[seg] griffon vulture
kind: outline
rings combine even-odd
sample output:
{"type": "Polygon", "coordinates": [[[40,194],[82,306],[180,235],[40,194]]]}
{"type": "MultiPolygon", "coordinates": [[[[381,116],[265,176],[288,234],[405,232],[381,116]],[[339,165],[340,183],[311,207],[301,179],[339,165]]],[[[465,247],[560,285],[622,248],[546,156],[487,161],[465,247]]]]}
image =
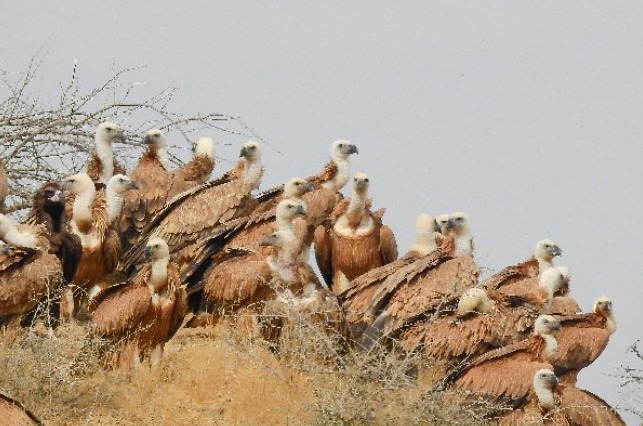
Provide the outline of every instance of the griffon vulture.
{"type": "Polygon", "coordinates": [[[472,256],[473,252],[473,242],[470,233],[470,229],[468,217],[464,212],[457,212],[450,215],[446,227],[447,231],[447,235],[452,235],[454,239],[455,249],[454,255],[458,256],[472,256]]]}
{"type": "Polygon", "coordinates": [[[556,316],[562,327],[556,338],[558,342],[558,348],[556,354],[550,360],[556,374],[563,383],[574,385],[579,371],[594,362],[602,353],[608,344],[610,336],[616,331],[616,323],[612,309],[612,303],[609,298],[602,296],[595,301],[592,313],[562,316],[556,316]]]}
{"type": "Polygon", "coordinates": [[[144,227],[160,209],[164,207],[168,200],[182,192],[205,182],[212,172],[214,165],[214,142],[209,138],[201,138],[197,141],[195,154],[192,160],[174,171],[168,170],[169,162],[165,137],[159,129],[149,130],[144,139],[147,148],[140,158],[138,164],[128,176],[139,184],[139,190],[128,193],[123,208],[123,215],[119,226],[123,248],[126,249],[136,242],[144,227]]]}
{"type": "Polygon", "coordinates": [[[59,287],[63,279],[61,262],[55,254],[50,253],[50,246],[45,225],[20,225],[14,226],[6,216],[0,214],[0,250],[0,317],[3,322],[20,319],[17,315],[21,315],[33,309],[48,291],[59,287]]]}
{"type": "MultiPolygon", "coordinates": [[[[193,327],[208,323],[213,323],[221,316],[240,311],[257,312],[262,302],[267,299],[274,298],[275,290],[272,280],[274,271],[271,265],[275,263],[263,251],[237,247],[228,248],[218,252],[211,259],[211,266],[205,271],[202,283],[190,287],[189,293],[193,294],[203,288],[202,310],[212,315],[203,314],[192,322],[193,327]],[[209,318],[204,323],[203,318],[209,318]]],[[[277,208],[276,222],[278,230],[293,234],[292,223],[296,217],[306,215],[303,202],[288,199],[280,202],[277,208]]],[[[280,256],[292,255],[292,250],[299,250],[296,246],[280,256]]],[[[284,280],[288,287],[292,284],[284,280]]]]}
{"type": "Polygon", "coordinates": [[[533,376],[532,385],[528,392],[520,395],[514,403],[515,410],[496,419],[500,425],[515,425],[538,424],[591,426],[600,425],[626,425],[619,414],[603,400],[590,392],[560,383],[552,370],[544,368],[537,370],[533,376]]]}
{"type": "Polygon", "coordinates": [[[89,158],[86,165],[86,172],[92,181],[105,185],[112,176],[116,174],[126,174],[124,168],[120,166],[114,157],[112,145],[115,141],[125,142],[125,134],[116,123],[108,122],[104,122],[98,126],[95,135],[95,149],[91,151],[89,158]]]}
{"type": "Polygon", "coordinates": [[[225,222],[249,214],[257,204],[251,195],[251,191],[259,186],[263,171],[261,164],[261,145],[251,141],[244,144],[240,152],[241,159],[235,168],[219,178],[184,192],[175,197],[162,209],[154,217],[145,227],[138,242],[130,248],[121,261],[120,269],[129,274],[143,258],[144,241],[153,237],[163,238],[169,246],[171,258],[179,264],[192,262],[201,246],[201,241],[211,235],[215,229],[225,222]]]}
{"type": "Polygon", "coordinates": [[[179,278],[177,265],[170,262],[169,248],[163,239],[153,238],[147,242],[145,252],[150,261],[136,275],[131,282],[123,286],[117,286],[103,293],[92,318],[92,330],[94,334],[112,341],[118,348],[117,359],[121,367],[127,368],[137,365],[141,357],[145,358],[149,357],[152,367],[159,365],[163,352],[164,344],[173,336],[180,327],[186,313],[187,297],[179,278]]]}
{"type": "Polygon", "coordinates": [[[382,209],[372,213],[368,197],[369,179],[365,173],[357,173],[353,181],[353,192],[350,202],[346,201],[341,202],[334,210],[329,224],[325,226],[319,226],[315,231],[315,254],[320,271],[327,285],[337,294],[342,293],[352,280],[372,269],[385,265],[397,259],[397,247],[393,231],[387,226],[382,224],[381,218],[384,212],[382,209]]]}
{"type": "Polygon", "coordinates": [[[549,361],[556,353],[557,345],[555,334],[560,328],[560,323],[553,317],[549,315],[541,315],[535,322],[533,335],[525,340],[503,347],[488,352],[474,360],[459,371],[454,372],[445,379],[446,384],[452,381],[452,389],[469,392],[488,401],[506,403],[512,403],[528,392],[535,372],[542,368],[551,368],[549,361]]]}
{"type": "Polygon", "coordinates": [[[116,175],[109,179],[105,193],[98,192],[87,174],[82,173],[64,179],[64,187],[75,196],[71,221],[71,231],[80,237],[82,248],[81,258],[73,279],[73,286],[67,287],[63,293],[63,299],[61,305],[61,316],[66,318],[79,313],[75,311],[77,307],[84,307],[84,303],[77,306],[77,302],[85,302],[87,297],[91,297],[106,286],[106,276],[116,268],[121,251],[119,237],[115,227],[120,216],[123,197],[126,191],[137,188],[136,183],[123,175],[116,175]],[[83,290],[74,295],[74,287],[83,290]]]}

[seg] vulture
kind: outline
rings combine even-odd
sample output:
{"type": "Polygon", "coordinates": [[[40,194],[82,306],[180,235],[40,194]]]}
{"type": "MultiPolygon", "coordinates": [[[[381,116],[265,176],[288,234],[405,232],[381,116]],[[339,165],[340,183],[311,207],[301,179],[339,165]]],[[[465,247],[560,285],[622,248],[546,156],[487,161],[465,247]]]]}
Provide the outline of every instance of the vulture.
{"type": "Polygon", "coordinates": [[[7,324],[17,325],[14,320],[20,320],[22,315],[34,308],[50,289],[58,288],[62,281],[62,264],[56,255],[50,252],[51,247],[49,243],[48,234],[45,225],[20,225],[14,226],[6,216],[0,214],[0,239],[2,240],[0,258],[0,322],[7,324]]]}
{"type": "Polygon", "coordinates": [[[32,412],[26,408],[18,401],[4,394],[0,394],[0,417],[5,424],[11,426],[41,426],[45,424],[32,412]]]}
{"type": "Polygon", "coordinates": [[[551,369],[543,368],[535,372],[533,376],[532,385],[528,392],[520,393],[515,403],[516,409],[498,418],[498,425],[515,425],[538,424],[591,426],[602,425],[626,425],[619,414],[603,400],[590,392],[573,387],[565,384],[561,384],[551,369]]]}
{"type": "Polygon", "coordinates": [[[6,213],[6,203],[5,205],[6,198],[9,192],[9,185],[7,176],[5,168],[5,164],[4,160],[0,159],[0,213],[6,213]]]}
{"type": "Polygon", "coordinates": [[[353,190],[351,200],[340,202],[332,213],[332,217],[327,225],[321,225],[315,230],[314,239],[316,260],[322,275],[327,285],[337,294],[342,293],[352,280],[372,269],[388,264],[397,259],[398,252],[394,234],[388,226],[382,224],[383,208],[373,213],[370,207],[371,202],[368,198],[369,178],[365,173],[357,173],[353,180],[353,190]]]}
{"type": "Polygon", "coordinates": [[[180,327],[186,314],[187,296],[179,278],[177,265],[170,262],[169,249],[165,241],[159,238],[151,238],[146,245],[145,252],[149,262],[144,265],[132,280],[124,285],[115,286],[100,294],[96,300],[98,304],[91,320],[91,328],[93,335],[109,340],[117,349],[116,360],[123,369],[136,366],[141,359],[149,358],[152,367],[159,366],[165,344],[176,332],[180,327]]]}
{"type": "Polygon", "coordinates": [[[512,298],[508,298],[497,292],[490,295],[483,289],[475,287],[465,291],[458,302],[456,310],[435,318],[428,318],[411,325],[402,332],[399,340],[407,351],[411,351],[421,347],[424,354],[433,359],[442,361],[451,366],[457,365],[462,361],[480,356],[489,351],[514,342],[523,338],[524,326],[520,324],[519,317],[525,314],[520,308],[514,305],[521,302],[512,298]]]}
{"type": "Polygon", "coordinates": [[[533,335],[527,339],[488,352],[478,357],[461,369],[456,370],[445,379],[445,383],[450,383],[453,389],[472,394],[490,402],[514,405],[521,396],[528,392],[534,373],[541,368],[551,368],[550,361],[557,349],[557,342],[555,334],[560,328],[560,323],[553,317],[549,315],[540,315],[535,323],[533,335]]]}
{"type": "Polygon", "coordinates": [[[546,270],[553,267],[553,258],[562,254],[561,250],[552,240],[546,239],[538,242],[535,247],[534,256],[530,259],[505,268],[490,277],[482,283],[482,287],[489,290],[497,290],[507,294],[520,294],[524,292],[526,288],[531,289],[538,288],[538,277],[546,270]]]}
{"type": "Polygon", "coordinates": [[[122,203],[125,193],[129,190],[137,188],[137,184],[124,175],[116,175],[109,179],[104,193],[97,191],[92,181],[87,174],[81,173],[64,179],[64,187],[75,197],[71,222],[71,231],[80,238],[82,246],[82,252],[79,264],[72,280],[73,285],[66,288],[63,292],[63,299],[61,303],[61,316],[65,318],[83,313],[76,308],[85,308],[85,302],[107,285],[106,281],[107,275],[114,271],[117,265],[121,250],[119,237],[115,226],[120,217],[122,203]],[[73,292],[76,287],[81,292],[73,292]]]}
{"type": "Polygon", "coordinates": [[[539,277],[539,286],[547,291],[547,301],[544,307],[544,312],[559,315],[574,315],[582,311],[578,304],[569,294],[569,285],[571,278],[567,267],[557,266],[545,270],[539,277]]]}
{"type": "MultiPolygon", "coordinates": [[[[221,316],[240,311],[258,313],[263,301],[275,297],[275,289],[272,282],[273,272],[271,265],[274,261],[261,250],[241,247],[229,247],[214,254],[211,265],[205,272],[201,285],[190,287],[190,295],[203,287],[203,297],[201,309],[204,313],[199,315],[191,322],[191,326],[198,326],[206,324],[213,324],[221,316]]],[[[292,224],[296,217],[305,216],[306,212],[303,202],[287,199],[279,203],[275,222],[279,231],[288,232],[294,235],[292,224]]],[[[280,256],[287,257],[294,249],[299,255],[299,247],[289,247],[287,252],[280,256]]],[[[286,280],[281,280],[289,287],[290,283],[286,280]]]]}
{"type": "Polygon", "coordinates": [[[95,149],[91,151],[89,158],[86,164],[86,172],[93,182],[105,185],[112,176],[116,174],[126,174],[124,168],[120,166],[114,157],[112,144],[116,141],[125,142],[125,134],[116,123],[108,122],[104,122],[98,126],[95,135],[95,149]]]}
{"type": "Polygon", "coordinates": [[[339,298],[346,313],[349,331],[358,344],[365,348],[369,347],[381,337],[390,335],[451,304],[455,304],[462,293],[477,282],[479,270],[470,256],[456,256],[453,234],[447,238],[443,238],[436,234],[435,222],[430,215],[421,215],[416,224],[418,237],[418,241],[427,240],[424,244],[416,242],[411,251],[403,257],[392,263],[373,270],[355,279],[344,293],[340,294],[339,298]],[[440,244],[433,250],[439,238],[440,244]]]}
{"type": "Polygon", "coordinates": [[[455,249],[454,256],[472,256],[473,250],[473,243],[469,232],[470,232],[468,217],[465,213],[457,212],[450,215],[446,227],[447,231],[447,235],[451,234],[454,238],[455,249]]]}
{"type": "Polygon", "coordinates": [[[153,217],[172,198],[182,192],[204,183],[209,177],[214,167],[214,142],[209,138],[201,138],[197,141],[195,154],[192,160],[176,170],[170,171],[165,137],[160,130],[154,129],[147,132],[143,143],[148,147],[140,158],[138,164],[128,176],[137,183],[140,189],[128,193],[123,206],[123,215],[119,224],[123,249],[127,249],[136,242],[144,227],[153,217]]]}
{"type": "Polygon", "coordinates": [[[334,294],[322,285],[310,265],[301,258],[303,235],[297,236],[290,231],[281,230],[269,235],[262,240],[260,244],[277,248],[277,256],[269,257],[269,264],[273,273],[273,279],[281,283],[276,287],[284,289],[275,300],[266,302],[263,314],[267,317],[277,317],[277,322],[280,326],[281,339],[287,339],[290,333],[295,333],[298,326],[304,323],[310,325],[317,325],[336,333],[344,334],[344,324],[342,311],[334,294]]]}
{"type": "Polygon", "coordinates": [[[251,141],[244,144],[240,152],[241,159],[235,168],[217,179],[201,185],[177,195],[160,210],[145,227],[138,242],[130,248],[123,257],[119,268],[127,274],[131,274],[139,262],[143,259],[144,243],[147,239],[156,237],[165,239],[169,247],[171,259],[181,265],[192,262],[202,244],[202,240],[210,236],[217,227],[226,222],[250,213],[257,203],[251,195],[251,191],[259,186],[263,171],[261,164],[262,149],[259,143],[251,141]]]}
{"type": "Polygon", "coordinates": [[[558,348],[556,353],[550,361],[558,378],[564,383],[574,385],[579,371],[594,362],[602,353],[608,344],[610,336],[616,331],[616,323],[612,309],[612,300],[602,295],[594,302],[593,313],[560,316],[556,317],[561,325],[561,331],[557,334],[558,348]]]}

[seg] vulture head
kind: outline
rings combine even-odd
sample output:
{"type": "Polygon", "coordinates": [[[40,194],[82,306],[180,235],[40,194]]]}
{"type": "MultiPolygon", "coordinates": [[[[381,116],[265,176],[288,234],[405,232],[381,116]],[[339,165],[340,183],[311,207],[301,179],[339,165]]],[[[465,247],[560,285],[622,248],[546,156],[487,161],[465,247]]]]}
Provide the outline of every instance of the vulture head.
{"type": "Polygon", "coordinates": [[[448,230],[453,230],[455,235],[463,235],[469,233],[469,226],[468,217],[465,213],[457,212],[450,215],[446,226],[448,230]]]}
{"type": "Polygon", "coordinates": [[[147,243],[145,247],[144,253],[147,258],[153,261],[165,259],[169,259],[169,248],[165,240],[161,238],[151,238],[147,243]]]}
{"type": "Polygon", "coordinates": [[[331,158],[344,159],[348,158],[352,154],[358,154],[358,149],[355,145],[350,142],[346,140],[337,140],[332,144],[331,149],[331,158]]]}
{"type": "Polygon", "coordinates": [[[442,214],[436,217],[436,222],[439,229],[439,232],[446,236],[447,232],[447,227],[449,220],[449,214],[442,214]]]}
{"type": "Polygon", "coordinates": [[[532,385],[535,393],[538,398],[539,406],[543,409],[547,411],[551,410],[555,408],[555,401],[553,391],[558,383],[558,380],[553,371],[546,369],[540,369],[535,374],[533,378],[532,385]]]}
{"type": "Polygon", "coordinates": [[[280,202],[277,206],[276,211],[276,215],[279,220],[291,220],[298,216],[306,217],[307,213],[304,202],[291,199],[285,199],[280,202]]]}
{"type": "Polygon", "coordinates": [[[202,137],[197,140],[194,148],[194,152],[195,156],[205,156],[210,158],[214,158],[214,148],[215,142],[210,138],[206,137],[202,137]]]}
{"type": "Polygon", "coordinates": [[[425,213],[421,213],[416,220],[415,227],[416,235],[419,237],[428,238],[432,237],[434,233],[438,231],[436,220],[432,215],[425,213]]]}
{"type": "Polygon", "coordinates": [[[60,207],[60,206],[64,207],[65,203],[65,196],[60,185],[56,182],[47,182],[34,194],[33,205],[36,206],[51,207],[56,206],[60,207]]]}
{"type": "Polygon", "coordinates": [[[0,241],[0,255],[8,255],[10,252],[10,247],[5,241],[1,240],[0,241]]]}
{"type": "Polygon", "coordinates": [[[260,243],[261,246],[268,246],[275,247],[279,249],[283,249],[292,244],[296,244],[296,238],[292,232],[284,231],[277,231],[263,238],[260,243]]]}
{"type": "Polygon", "coordinates": [[[81,194],[95,191],[95,187],[94,183],[90,177],[85,173],[78,173],[80,174],[73,175],[63,179],[63,188],[76,196],[81,194]]]}
{"type": "Polygon", "coordinates": [[[493,310],[494,302],[490,299],[482,288],[470,288],[461,295],[457,309],[458,314],[464,314],[471,312],[489,313],[493,310]]]}
{"type": "Polygon", "coordinates": [[[126,191],[130,190],[139,189],[139,187],[137,183],[126,176],[121,174],[118,174],[111,177],[106,186],[106,193],[111,194],[123,195],[126,191]]]}
{"type": "Polygon", "coordinates": [[[353,184],[353,190],[358,193],[363,194],[367,193],[368,189],[369,189],[370,183],[368,176],[364,173],[358,173],[354,175],[353,184]]]}
{"type": "Polygon", "coordinates": [[[612,303],[611,299],[605,296],[599,296],[594,303],[593,308],[593,312],[599,314],[603,316],[607,316],[612,313],[612,303]]]}
{"type": "MultiPolygon", "coordinates": [[[[569,280],[564,278],[565,277],[561,271],[561,268],[555,267],[557,268],[549,268],[543,271],[539,278],[539,286],[547,291],[550,298],[556,295],[565,294],[567,293],[568,286],[569,280]]],[[[563,268],[566,270],[568,268],[563,268]]]]}
{"type": "Polygon", "coordinates": [[[143,143],[146,145],[152,146],[156,148],[162,148],[166,147],[166,140],[161,130],[157,129],[152,129],[147,132],[145,138],[144,136],[143,143]]]}
{"type": "Polygon", "coordinates": [[[301,178],[292,178],[285,184],[284,189],[284,193],[285,197],[292,198],[300,198],[306,193],[310,192],[314,189],[312,184],[306,180],[301,178]]]}
{"type": "Polygon", "coordinates": [[[553,241],[549,239],[545,239],[537,242],[534,252],[534,257],[541,260],[550,261],[557,256],[562,256],[562,251],[558,245],[553,241]]]}
{"type": "Polygon", "coordinates": [[[534,334],[541,336],[554,336],[561,328],[560,324],[553,316],[549,315],[540,315],[536,320],[534,326],[534,334]]]}
{"type": "Polygon", "coordinates": [[[250,162],[254,163],[261,160],[262,152],[261,145],[257,142],[253,141],[249,141],[244,143],[239,156],[244,158],[250,162]]]}
{"type": "Polygon", "coordinates": [[[105,122],[100,124],[97,128],[95,136],[97,143],[101,143],[110,145],[116,141],[125,142],[126,138],[124,133],[121,129],[119,125],[111,122],[105,122]]]}

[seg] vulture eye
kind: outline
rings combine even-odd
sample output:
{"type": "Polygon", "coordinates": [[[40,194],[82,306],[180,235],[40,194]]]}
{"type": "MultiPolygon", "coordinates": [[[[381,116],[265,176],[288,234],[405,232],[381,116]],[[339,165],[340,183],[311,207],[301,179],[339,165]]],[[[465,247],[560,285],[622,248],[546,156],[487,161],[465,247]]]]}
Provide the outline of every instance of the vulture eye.
{"type": "Polygon", "coordinates": [[[344,146],[343,142],[342,144],[341,142],[339,145],[340,148],[343,148],[344,146]]]}

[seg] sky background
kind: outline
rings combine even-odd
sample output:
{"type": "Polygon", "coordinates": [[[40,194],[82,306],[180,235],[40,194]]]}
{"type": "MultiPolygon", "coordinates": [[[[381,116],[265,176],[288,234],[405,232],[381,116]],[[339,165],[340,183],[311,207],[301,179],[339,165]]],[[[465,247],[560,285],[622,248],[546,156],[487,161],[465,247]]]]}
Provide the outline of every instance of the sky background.
{"type": "MultiPolygon", "coordinates": [[[[113,69],[146,65],[127,78],[147,83],[140,88],[141,96],[168,87],[180,87],[170,109],[184,113],[219,112],[242,117],[266,143],[264,188],[319,171],[327,160],[330,143],[340,137],[356,143],[361,153],[353,159],[352,171],[369,173],[375,208],[386,207],[385,221],[395,230],[401,254],[413,241],[414,218],[420,213],[467,212],[472,226],[478,264],[491,272],[529,257],[537,240],[550,236],[563,248],[564,256],[557,264],[569,266],[572,276],[572,294],[587,312],[600,294],[612,297],[619,327],[601,358],[580,373],[578,386],[593,391],[617,407],[628,404],[614,377],[620,365],[636,361],[626,351],[643,333],[634,313],[641,315],[641,239],[643,131],[643,3],[579,1],[348,2],[110,1],[71,0],[55,2],[3,0],[0,4],[0,69],[19,73],[39,50],[44,60],[35,85],[44,104],[57,102],[60,82],[68,81],[76,59],[83,87],[92,88],[110,76],[113,69]]],[[[218,141],[217,155],[233,159],[243,136],[212,132],[207,135],[218,141]]],[[[176,154],[188,156],[187,146],[176,154]]],[[[213,175],[229,167],[223,163],[213,175]]]]}

